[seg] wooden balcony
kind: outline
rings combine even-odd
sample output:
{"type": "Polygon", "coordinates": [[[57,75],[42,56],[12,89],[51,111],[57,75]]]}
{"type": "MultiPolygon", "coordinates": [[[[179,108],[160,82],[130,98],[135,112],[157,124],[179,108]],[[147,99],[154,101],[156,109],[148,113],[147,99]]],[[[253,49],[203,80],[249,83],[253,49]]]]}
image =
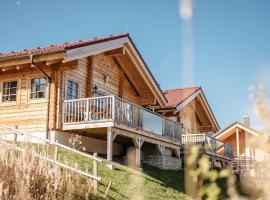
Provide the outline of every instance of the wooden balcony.
{"type": "Polygon", "coordinates": [[[207,154],[217,156],[222,157],[226,159],[233,159],[233,149],[232,145],[225,143],[213,137],[209,136],[206,134],[182,134],[182,143],[184,147],[184,148],[188,148],[192,145],[197,145],[201,146],[202,150],[206,152],[207,154]]]}
{"type": "Polygon", "coordinates": [[[64,101],[63,106],[64,106],[63,119],[63,130],[68,130],[89,129],[93,128],[116,127],[128,127],[154,135],[159,136],[180,142],[181,140],[181,135],[182,125],[178,123],[140,106],[129,102],[123,99],[116,96],[105,96],[103,97],[97,97],[64,101]]]}

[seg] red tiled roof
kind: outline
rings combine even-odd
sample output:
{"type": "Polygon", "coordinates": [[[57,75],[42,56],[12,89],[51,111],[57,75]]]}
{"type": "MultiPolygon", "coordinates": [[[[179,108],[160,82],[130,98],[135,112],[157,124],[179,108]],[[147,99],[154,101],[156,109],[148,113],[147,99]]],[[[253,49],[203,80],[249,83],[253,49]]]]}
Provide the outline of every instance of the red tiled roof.
{"type": "Polygon", "coordinates": [[[27,56],[31,54],[42,54],[53,53],[75,48],[84,46],[101,42],[103,42],[120,38],[125,37],[130,35],[127,33],[123,33],[121,34],[109,35],[97,38],[90,39],[86,40],[82,40],[60,44],[52,45],[44,47],[39,47],[30,49],[26,49],[22,50],[9,52],[5,53],[0,53],[0,60],[10,59],[18,57],[22,57],[27,56]]]}
{"type": "Polygon", "coordinates": [[[173,106],[173,107],[178,105],[184,101],[189,97],[200,89],[200,87],[192,87],[188,88],[180,88],[176,89],[168,90],[163,91],[164,94],[168,100],[166,106],[170,107],[173,106]]]}

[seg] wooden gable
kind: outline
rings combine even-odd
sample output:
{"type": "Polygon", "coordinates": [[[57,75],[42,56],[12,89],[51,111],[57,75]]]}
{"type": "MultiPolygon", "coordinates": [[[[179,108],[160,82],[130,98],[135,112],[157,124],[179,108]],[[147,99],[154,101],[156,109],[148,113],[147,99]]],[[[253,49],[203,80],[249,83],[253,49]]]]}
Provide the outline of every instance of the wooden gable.
{"type": "Polygon", "coordinates": [[[184,128],[186,128],[187,132],[191,133],[198,132],[216,132],[219,130],[219,126],[211,109],[202,90],[199,87],[199,89],[184,99],[178,104],[174,106],[172,106],[156,109],[165,116],[170,117],[178,121],[179,122],[183,123],[184,128]]]}

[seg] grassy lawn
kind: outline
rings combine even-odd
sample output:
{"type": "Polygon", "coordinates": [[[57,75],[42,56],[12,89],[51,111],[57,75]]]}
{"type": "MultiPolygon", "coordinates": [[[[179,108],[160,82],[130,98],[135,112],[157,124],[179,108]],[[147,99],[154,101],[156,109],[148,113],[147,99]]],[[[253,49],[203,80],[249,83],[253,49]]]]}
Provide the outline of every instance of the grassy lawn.
{"type": "MultiPolygon", "coordinates": [[[[102,197],[104,194],[110,181],[112,181],[111,187],[108,193],[107,199],[141,199],[138,197],[144,197],[144,199],[162,199],[166,200],[171,199],[189,199],[184,193],[184,175],[183,171],[162,170],[152,167],[145,165],[142,166],[142,169],[137,170],[115,163],[115,169],[111,170],[104,165],[106,164],[98,164],[99,175],[102,179],[102,180],[99,186],[99,191],[98,196],[102,197]]],[[[88,159],[81,156],[76,155],[70,152],[62,151],[60,154],[60,159],[67,160],[78,164],[78,167],[83,170],[87,165],[88,170],[92,170],[92,161],[88,159]]]]}
{"type": "MultiPolygon", "coordinates": [[[[112,183],[106,199],[162,199],[166,200],[175,199],[190,199],[184,192],[184,174],[183,170],[178,171],[166,170],[161,170],[157,168],[146,165],[143,165],[141,169],[133,169],[126,166],[114,163],[116,169],[111,170],[103,163],[98,163],[98,173],[102,180],[99,184],[98,191],[98,195],[93,199],[102,199],[111,180],[112,183]]],[[[68,164],[84,171],[92,172],[92,160],[74,153],[59,148],[59,159],[63,162],[70,163],[68,164]]],[[[218,184],[222,191],[220,195],[219,199],[225,199],[227,188],[225,179],[223,180],[218,180],[218,184]]],[[[44,153],[44,148],[40,145],[33,145],[32,143],[31,147],[39,151],[44,153]]],[[[54,147],[49,147],[49,157],[53,159],[54,155],[54,147]]]]}
{"type": "MultiPolygon", "coordinates": [[[[141,169],[134,169],[114,162],[115,170],[110,170],[105,163],[98,163],[98,173],[102,180],[99,184],[98,191],[98,195],[93,199],[102,199],[111,180],[112,183],[106,199],[143,199],[160,199],[168,200],[173,199],[189,199],[187,195],[184,194],[184,175],[183,171],[161,170],[157,168],[145,165],[143,165],[141,169]]],[[[92,160],[66,150],[59,148],[58,151],[60,160],[83,171],[88,171],[91,175],[92,167],[92,160]]],[[[18,146],[27,146],[33,148],[42,155],[45,155],[47,148],[42,145],[23,143],[17,143],[18,146]]],[[[54,159],[54,147],[49,147],[48,152],[49,158],[54,159]]]]}
{"type": "MultiPolygon", "coordinates": [[[[110,181],[112,181],[111,187],[108,193],[107,199],[143,199],[157,199],[163,200],[184,199],[192,199],[184,193],[184,171],[163,170],[153,167],[147,165],[143,165],[141,169],[133,169],[126,166],[115,163],[115,169],[111,170],[103,163],[98,165],[99,172],[99,176],[103,179],[99,185],[98,195],[101,199],[105,192],[110,181]]],[[[74,154],[66,151],[62,151],[61,154],[62,159],[77,163],[79,167],[83,170],[84,166],[88,166],[88,170],[92,170],[92,161],[86,158],[74,154]]],[[[227,199],[227,179],[219,179],[217,182],[221,190],[221,194],[219,195],[219,199],[227,199]]],[[[247,197],[251,197],[242,191],[242,187],[238,178],[237,185],[237,189],[240,194],[247,197]]]]}

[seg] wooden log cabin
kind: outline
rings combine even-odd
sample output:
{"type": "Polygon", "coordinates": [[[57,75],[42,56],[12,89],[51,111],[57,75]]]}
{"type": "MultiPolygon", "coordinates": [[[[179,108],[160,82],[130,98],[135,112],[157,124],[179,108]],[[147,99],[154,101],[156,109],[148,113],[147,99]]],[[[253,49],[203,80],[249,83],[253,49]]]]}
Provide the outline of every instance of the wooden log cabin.
{"type": "Polygon", "coordinates": [[[184,158],[184,155],[189,152],[191,145],[195,144],[201,146],[201,150],[209,156],[213,167],[215,166],[219,167],[223,167],[231,162],[232,158],[232,145],[225,143],[224,141],[218,140],[218,138],[213,137],[219,130],[220,132],[220,127],[208,102],[204,93],[201,87],[191,87],[189,88],[180,88],[168,90],[164,90],[164,94],[168,100],[165,106],[156,110],[164,116],[165,116],[182,124],[182,140],[181,157],[184,158]]]}
{"type": "Polygon", "coordinates": [[[266,137],[262,137],[261,133],[257,131],[250,127],[250,120],[249,116],[244,116],[243,123],[235,122],[231,124],[222,130],[218,132],[214,135],[215,138],[229,144],[233,147],[233,155],[235,166],[241,168],[246,169],[250,169],[254,163],[258,163],[263,162],[269,160],[269,153],[263,149],[262,145],[270,140],[266,137]],[[261,141],[263,144],[260,144],[261,141]]]}
{"type": "Polygon", "coordinates": [[[218,131],[219,127],[207,102],[200,88],[187,89],[183,92],[186,96],[181,103],[171,104],[172,97],[168,95],[169,91],[162,91],[150,71],[130,36],[126,34],[114,35],[50,46],[0,54],[0,124],[9,125],[38,137],[55,140],[69,146],[69,138],[75,133],[81,136],[82,144],[88,152],[95,152],[106,155],[109,162],[115,157],[124,156],[125,161],[140,165],[142,160],[150,164],[169,169],[179,169],[181,165],[180,155],[182,126],[201,131],[218,131]],[[193,111],[195,106],[197,112],[193,111]]]}

